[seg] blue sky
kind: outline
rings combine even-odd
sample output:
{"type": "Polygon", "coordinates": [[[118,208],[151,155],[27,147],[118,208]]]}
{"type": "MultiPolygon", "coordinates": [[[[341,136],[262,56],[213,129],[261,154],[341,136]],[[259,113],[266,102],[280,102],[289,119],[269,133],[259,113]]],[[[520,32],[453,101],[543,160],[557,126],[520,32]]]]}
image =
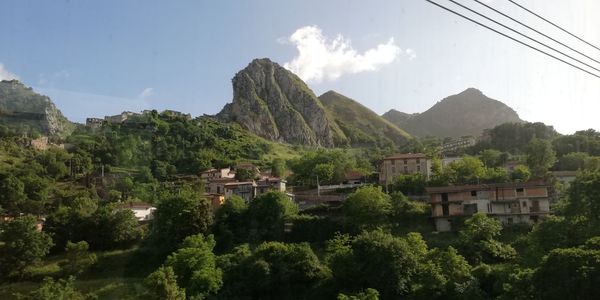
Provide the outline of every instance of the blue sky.
{"type": "MultiPolygon", "coordinates": [[[[310,26],[319,30],[321,41],[328,47],[340,34],[346,48],[329,49],[328,63],[317,70],[325,73],[322,78],[308,78],[308,84],[318,95],[332,89],[357,100],[380,114],[392,108],[411,113],[424,111],[441,99],[470,87],[476,87],[487,95],[511,105],[525,120],[549,123],[564,133],[590,128],[600,129],[600,118],[596,117],[600,104],[600,80],[580,72],[447,13],[422,0],[362,1],[95,1],[24,1],[3,1],[0,13],[0,77],[15,76],[38,92],[49,95],[69,119],[80,122],[90,115],[100,117],[126,110],[138,111],[149,108],[179,110],[197,115],[217,113],[232,97],[231,78],[254,58],[267,57],[281,64],[295,62],[309,74],[322,52],[312,51],[313,44],[307,43],[303,58],[299,58],[298,41],[289,40],[293,34],[310,26]],[[343,55],[338,64],[332,64],[338,57],[343,55]]],[[[527,6],[600,45],[600,2],[591,0],[561,1],[530,0],[527,6]]],[[[600,52],[577,42],[501,0],[486,0],[490,4],[543,30],[600,59],[600,52]]],[[[482,10],[472,1],[459,1],[482,10]]],[[[447,0],[436,1],[452,6],[447,0]]]]}

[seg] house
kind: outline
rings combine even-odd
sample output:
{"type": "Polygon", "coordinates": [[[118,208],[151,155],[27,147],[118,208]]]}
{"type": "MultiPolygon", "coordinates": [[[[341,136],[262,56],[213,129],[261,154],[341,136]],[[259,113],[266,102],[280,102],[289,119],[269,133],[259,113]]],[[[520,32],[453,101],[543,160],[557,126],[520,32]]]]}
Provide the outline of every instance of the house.
{"type": "Polygon", "coordinates": [[[533,223],[544,217],[550,213],[550,206],[549,185],[543,182],[525,182],[523,183],[509,183],[435,187],[426,188],[432,211],[432,216],[437,231],[449,231],[453,229],[453,223],[462,218],[468,217],[478,212],[482,213],[499,220],[504,224],[523,223],[533,223]]]}
{"type": "Polygon", "coordinates": [[[205,188],[207,193],[214,194],[224,194],[225,192],[225,185],[229,183],[233,183],[238,181],[234,178],[230,178],[226,177],[227,178],[222,178],[208,179],[208,184],[205,188]]]}
{"type": "Polygon", "coordinates": [[[235,176],[235,172],[229,168],[221,168],[219,169],[212,169],[205,171],[200,174],[201,180],[206,184],[213,180],[217,179],[228,178],[234,178],[235,176]]]}
{"type": "Polygon", "coordinates": [[[183,118],[187,120],[191,120],[192,119],[191,114],[185,114],[181,112],[172,110],[164,110],[161,114],[172,117],[181,118],[183,118]]]}
{"type": "Polygon", "coordinates": [[[92,128],[92,129],[96,129],[101,128],[105,121],[104,119],[96,118],[86,118],[86,126],[92,128]]]}
{"type": "Polygon", "coordinates": [[[271,191],[286,192],[286,180],[275,177],[263,177],[262,179],[256,182],[257,184],[257,188],[256,195],[258,195],[271,191]]]}
{"type": "Polygon", "coordinates": [[[225,196],[222,194],[218,194],[204,193],[203,196],[207,199],[209,200],[213,213],[214,213],[224,204],[225,200],[225,196]]]}
{"type": "Polygon", "coordinates": [[[569,187],[571,182],[575,180],[578,172],[576,171],[552,171],[551,173],[557,181],[564,185],[565,189],[569,187]]]}
{"type": "Polygon", "coordinates": [[[418,173],[429,179],[431,174],[431,159],[424,154],[420,153],[409,153],[407,154],[397,154],[384,158],[381,164],[379,176],[379,180],[381,184],[388,184],[396,181],[399,175],[412,174],[418,173]]]}
{"type": "Polygon", "coordinates": [[[449,141],[444,142],[442,146],[442,152],[445,153],[454,153],[458,151],[475,145],[476,144],[476,140],[474,137],[470,136],[464,136],[459,138],[453,139],[449,141]]]}
{"type": "Polygon", "coordinates": [[[255,181],[247,181],[245,182],[232,182],[224,184],[225,194],[224,192],[226,198],[235,195],[239,196],[244,199],[246,203],[250,202],[257,196],[256,191],[257,185],[255,181]]]}
{"type": "Polygon", "coordinates": [[[125,121],[129,118],[132,117],[136,116],[140,116],[140,114],[128,111],[125,111],[120,114],[112,116],[105,116],[104,120],[108,123],[117,124],[123,123],[125,121]]]}
{"type": "Polygon", "coordinates": [[[157,209],[151,205],[147,203],[139,202],[131,202],[133,203],[128,203],[123,205],[122,208],[130,209],[134,214],[138,221],[145,221],[152,220],[153,218],[153,212],[157,209]]]}
{"type": "Polygon", "coordinates": [[[357,171],[348,171],[350,172],[346,172],[344,177],[345,181],[344,180],[343,184],[347,184],[360,185],[364,183],[365,176],[361,173],[357,171]]]}

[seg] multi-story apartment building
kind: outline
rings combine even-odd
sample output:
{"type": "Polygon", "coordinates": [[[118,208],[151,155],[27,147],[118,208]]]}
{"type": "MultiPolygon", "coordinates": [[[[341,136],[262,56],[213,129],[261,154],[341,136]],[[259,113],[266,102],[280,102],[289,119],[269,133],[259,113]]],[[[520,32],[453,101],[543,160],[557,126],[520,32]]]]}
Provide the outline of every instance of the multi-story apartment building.
{"type": "Polygon", "coordinates": [[[425,154],[417,153],[409,153],[407,154],[397,154],[384,158],[380,168],[379,178],[380,184],[386,184],[395,182],[399,175],[419,173],[429,179],[431,172],[431,160],[425,154]]]}
{"type": "Polygon", "coordinates": [[[201,173],[200,176],[202,181],[206,184],[213,180],[217,179],[226,178],[230,178],[230,179],[235,177],[235,172],[230,168],[222,168],[218,169],[210,169],[201,173]]]}
{"type": "Polygon", "coordinates": [[[437,231],[449,231],[453,229],[453,223],[458,219],[470,216],[479,212],[500,220],[503,224],[524,223],[533,223],[550,213],[550,206],[549,185],[542,182],[526,182],[520,183],[486,184],[442,187],[431,187],[426,189],[428,194],[432,212],[432,216],[437,231]]]}

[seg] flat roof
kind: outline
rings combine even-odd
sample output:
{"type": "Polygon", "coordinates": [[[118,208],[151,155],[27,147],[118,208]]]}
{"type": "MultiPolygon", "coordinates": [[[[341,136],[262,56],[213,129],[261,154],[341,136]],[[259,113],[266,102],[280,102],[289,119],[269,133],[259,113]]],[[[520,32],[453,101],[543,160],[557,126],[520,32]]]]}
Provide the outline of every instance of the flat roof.
{"type": "Polygon", "coordinates": [[[507,183],[492,183],[488,184],[466,185],[454,186],[432,187],[427,187],[425,191],[429,194],[465,191],[480,190],[487,190],[495,188],[515,188],[538,187],[549,187],[549,184],[541,181],[531,181],[529,182],[507,183]]]}
{"type": "Polygon", "coordinates": [[[428,157],[424,154],[422,153],[408,153],[404,154],[402,153],[398,153],[384,158],[384,160],[401,159],[409,159],[420,158],[424,158],[428,157]]]}

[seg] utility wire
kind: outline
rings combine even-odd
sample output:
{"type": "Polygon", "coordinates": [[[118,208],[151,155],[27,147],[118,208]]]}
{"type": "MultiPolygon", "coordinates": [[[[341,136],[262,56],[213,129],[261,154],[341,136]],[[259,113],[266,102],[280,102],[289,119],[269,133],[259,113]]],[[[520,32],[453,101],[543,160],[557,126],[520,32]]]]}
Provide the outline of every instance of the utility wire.
{"type": "Polygon", "coordinates": [[[550,49],[563,55],[584,65],[596,71],[600,72],[600,69],[597,68],[582,61],[567,54],[548,45],[535,39],[528,36],[514,29],[495,20],[487,16],[460,3],[453,0],[448,0],[457,5],[490,21],[505,28],[526,38],[550,49]]]}
{"type": "Polygon", "coordinates": [[[564,32],[598,50],[600,50],[600,48],[599,47],[594,45],[587,41],[572,33],[558,25],[541,16],[521,5],[512,0],[508,0],[508,1],[524,10],[533,15],[541,19],[559,29],[564,32]]]}
{"type": "Polygon", "coordinates": [[[564,60],[556,56],[544,51],[537,48],[517,39],[499,31],[481,23],[475,20],[446,7],[435,2],[430,0],[424,0],[452,13],[470,21],[478,25],[494,32],[514,41],[523,45],[527,47],[537,51],[562,62],[570,66],[578,69],[582,71],[600,79],[600,75],[594,73],[590,71],[578,66],[564,60]]]}
{"type": "Polygon", "coordinates": [[[498,10],[483,2],[479,0],[473,0],[476,2],[483,6],[484,6],[493,11],[515,22],[537,33],[559,44],[585,57],[595,62],[600,64],[600,61],[597,60],[571,47],[537,30],[510,16],[498,10]]]}

